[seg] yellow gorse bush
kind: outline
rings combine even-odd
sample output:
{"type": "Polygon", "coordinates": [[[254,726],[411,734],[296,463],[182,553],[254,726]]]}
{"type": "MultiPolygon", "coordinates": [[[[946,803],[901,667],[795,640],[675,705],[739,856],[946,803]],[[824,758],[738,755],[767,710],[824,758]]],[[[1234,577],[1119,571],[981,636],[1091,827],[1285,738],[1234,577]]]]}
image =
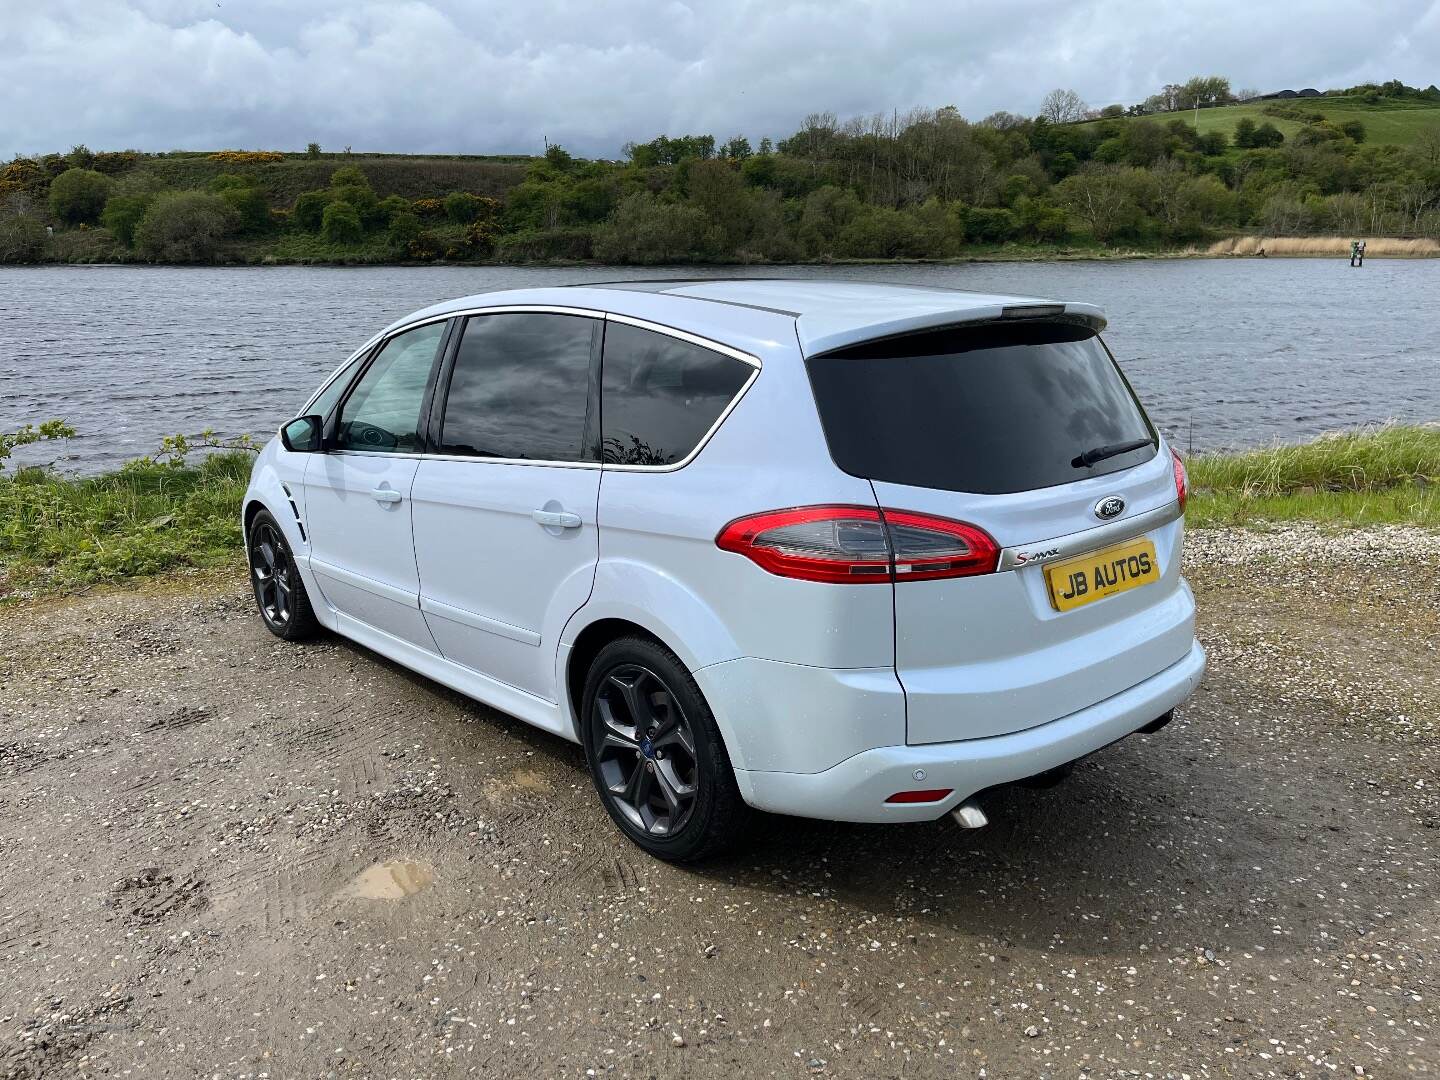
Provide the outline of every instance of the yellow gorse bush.
{"type": "Polygon", "coordinates": [[[284,153],[273,151],[258,151],[224,150],[208,155],[209,160],[238,165],[243,164],[263,164],[285,161],[284,153]]]}

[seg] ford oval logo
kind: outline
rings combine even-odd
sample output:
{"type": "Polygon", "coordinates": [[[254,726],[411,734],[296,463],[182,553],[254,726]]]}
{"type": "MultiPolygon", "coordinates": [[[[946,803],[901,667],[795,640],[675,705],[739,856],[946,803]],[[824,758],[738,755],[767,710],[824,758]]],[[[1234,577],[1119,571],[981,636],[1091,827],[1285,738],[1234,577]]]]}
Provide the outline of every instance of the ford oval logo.
{"type": "Polygon", "coordinates": [[[1122,496],[1112,495],[1101,499],[1093,506],[1093,512],[1097,518],[1108,521],[1119,517],[1124,511],[1126,507],[1126,502],[1122,496]]]}

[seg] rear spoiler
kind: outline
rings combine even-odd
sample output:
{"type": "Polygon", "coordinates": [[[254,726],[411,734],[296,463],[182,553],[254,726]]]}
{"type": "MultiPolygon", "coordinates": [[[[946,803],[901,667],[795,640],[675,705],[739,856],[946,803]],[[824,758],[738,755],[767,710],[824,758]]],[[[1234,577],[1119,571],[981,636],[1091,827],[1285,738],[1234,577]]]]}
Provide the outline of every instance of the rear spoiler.
{"type": "Polygon", "coordinates": [[[978,307],[957,312],[936,312],[878,324],[818,336],[807,342],[802,334],[802,347],[807,358],[815,358],[848,349],[856,345],[869,344],[954,328],[979,326],[1007,322],[1036,321],[1084,326],[1098,333],[1106,327],[1107,321],[1100,309],[1090,304],[1037,302],[978,307]]]}
{"type": "Polygon", "coordinates": [[[819,320],[802,315],[797,321],[797,331],[804,356],[814,357],[838,351],[857,344],[881,341],[940,329],[1005,321],[1038,320],[1069,323],[1088,327],[1097,333],[1106,327],[1107,321],[1102,310],[1094,305],[1074,302],[1028,301],[1001,302],[957,309],[908,313],[892,319],[855,323],[843,326],[826,326],[819,320]]]}

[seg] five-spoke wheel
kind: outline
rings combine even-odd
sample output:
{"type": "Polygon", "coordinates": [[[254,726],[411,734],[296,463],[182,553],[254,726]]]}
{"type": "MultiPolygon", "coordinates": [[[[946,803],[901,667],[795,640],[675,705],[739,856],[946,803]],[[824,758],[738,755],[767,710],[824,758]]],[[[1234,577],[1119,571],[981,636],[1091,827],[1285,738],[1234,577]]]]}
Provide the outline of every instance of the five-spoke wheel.
{"type": "Polygon", "coordinates": [[[313,635],[318,626],[288,545],[275,519],[266,511],[261,510],[255,515],[249,526],[247,547],[253,590],[258,608],[267,627],[273,633],[288,640],[296,640],[313,635]]]}
{"type": "Polygon", "coordinates": [[[611,817],[634,842],[661,858],[684,860],[698,859],[727,845],[740,831],[747,813],[714,718],[690,673],[672,652],[651,639],[632,637],[613,641],[599,651],[589,669],[583,706],[587,754],[597,789],[611,817]]]}
{"type": "Polygon", "coordinates": [[[595,705],[602,728],[597,757],[605,791],[620,812],[636,826],[655,836],[668,837],[683,829],[694,807],[699,781],[693,732],[680,704],[655,672],[636,664],[621,664],[609,671],[596,696],[595,705]]]}

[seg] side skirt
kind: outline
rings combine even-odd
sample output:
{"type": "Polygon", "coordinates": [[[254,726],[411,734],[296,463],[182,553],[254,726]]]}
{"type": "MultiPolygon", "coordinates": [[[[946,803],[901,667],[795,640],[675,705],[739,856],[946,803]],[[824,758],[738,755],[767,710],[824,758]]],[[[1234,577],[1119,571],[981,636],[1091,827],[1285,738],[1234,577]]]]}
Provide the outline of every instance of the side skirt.
{"type": "Polygon", "coordinates": [[[333,629],[342,635],[446,687],[572,742],[577,742],[573,728],[559,706],[517,688],[485,676],[388,634],[343,613],[333,612],[333,629]]]}

